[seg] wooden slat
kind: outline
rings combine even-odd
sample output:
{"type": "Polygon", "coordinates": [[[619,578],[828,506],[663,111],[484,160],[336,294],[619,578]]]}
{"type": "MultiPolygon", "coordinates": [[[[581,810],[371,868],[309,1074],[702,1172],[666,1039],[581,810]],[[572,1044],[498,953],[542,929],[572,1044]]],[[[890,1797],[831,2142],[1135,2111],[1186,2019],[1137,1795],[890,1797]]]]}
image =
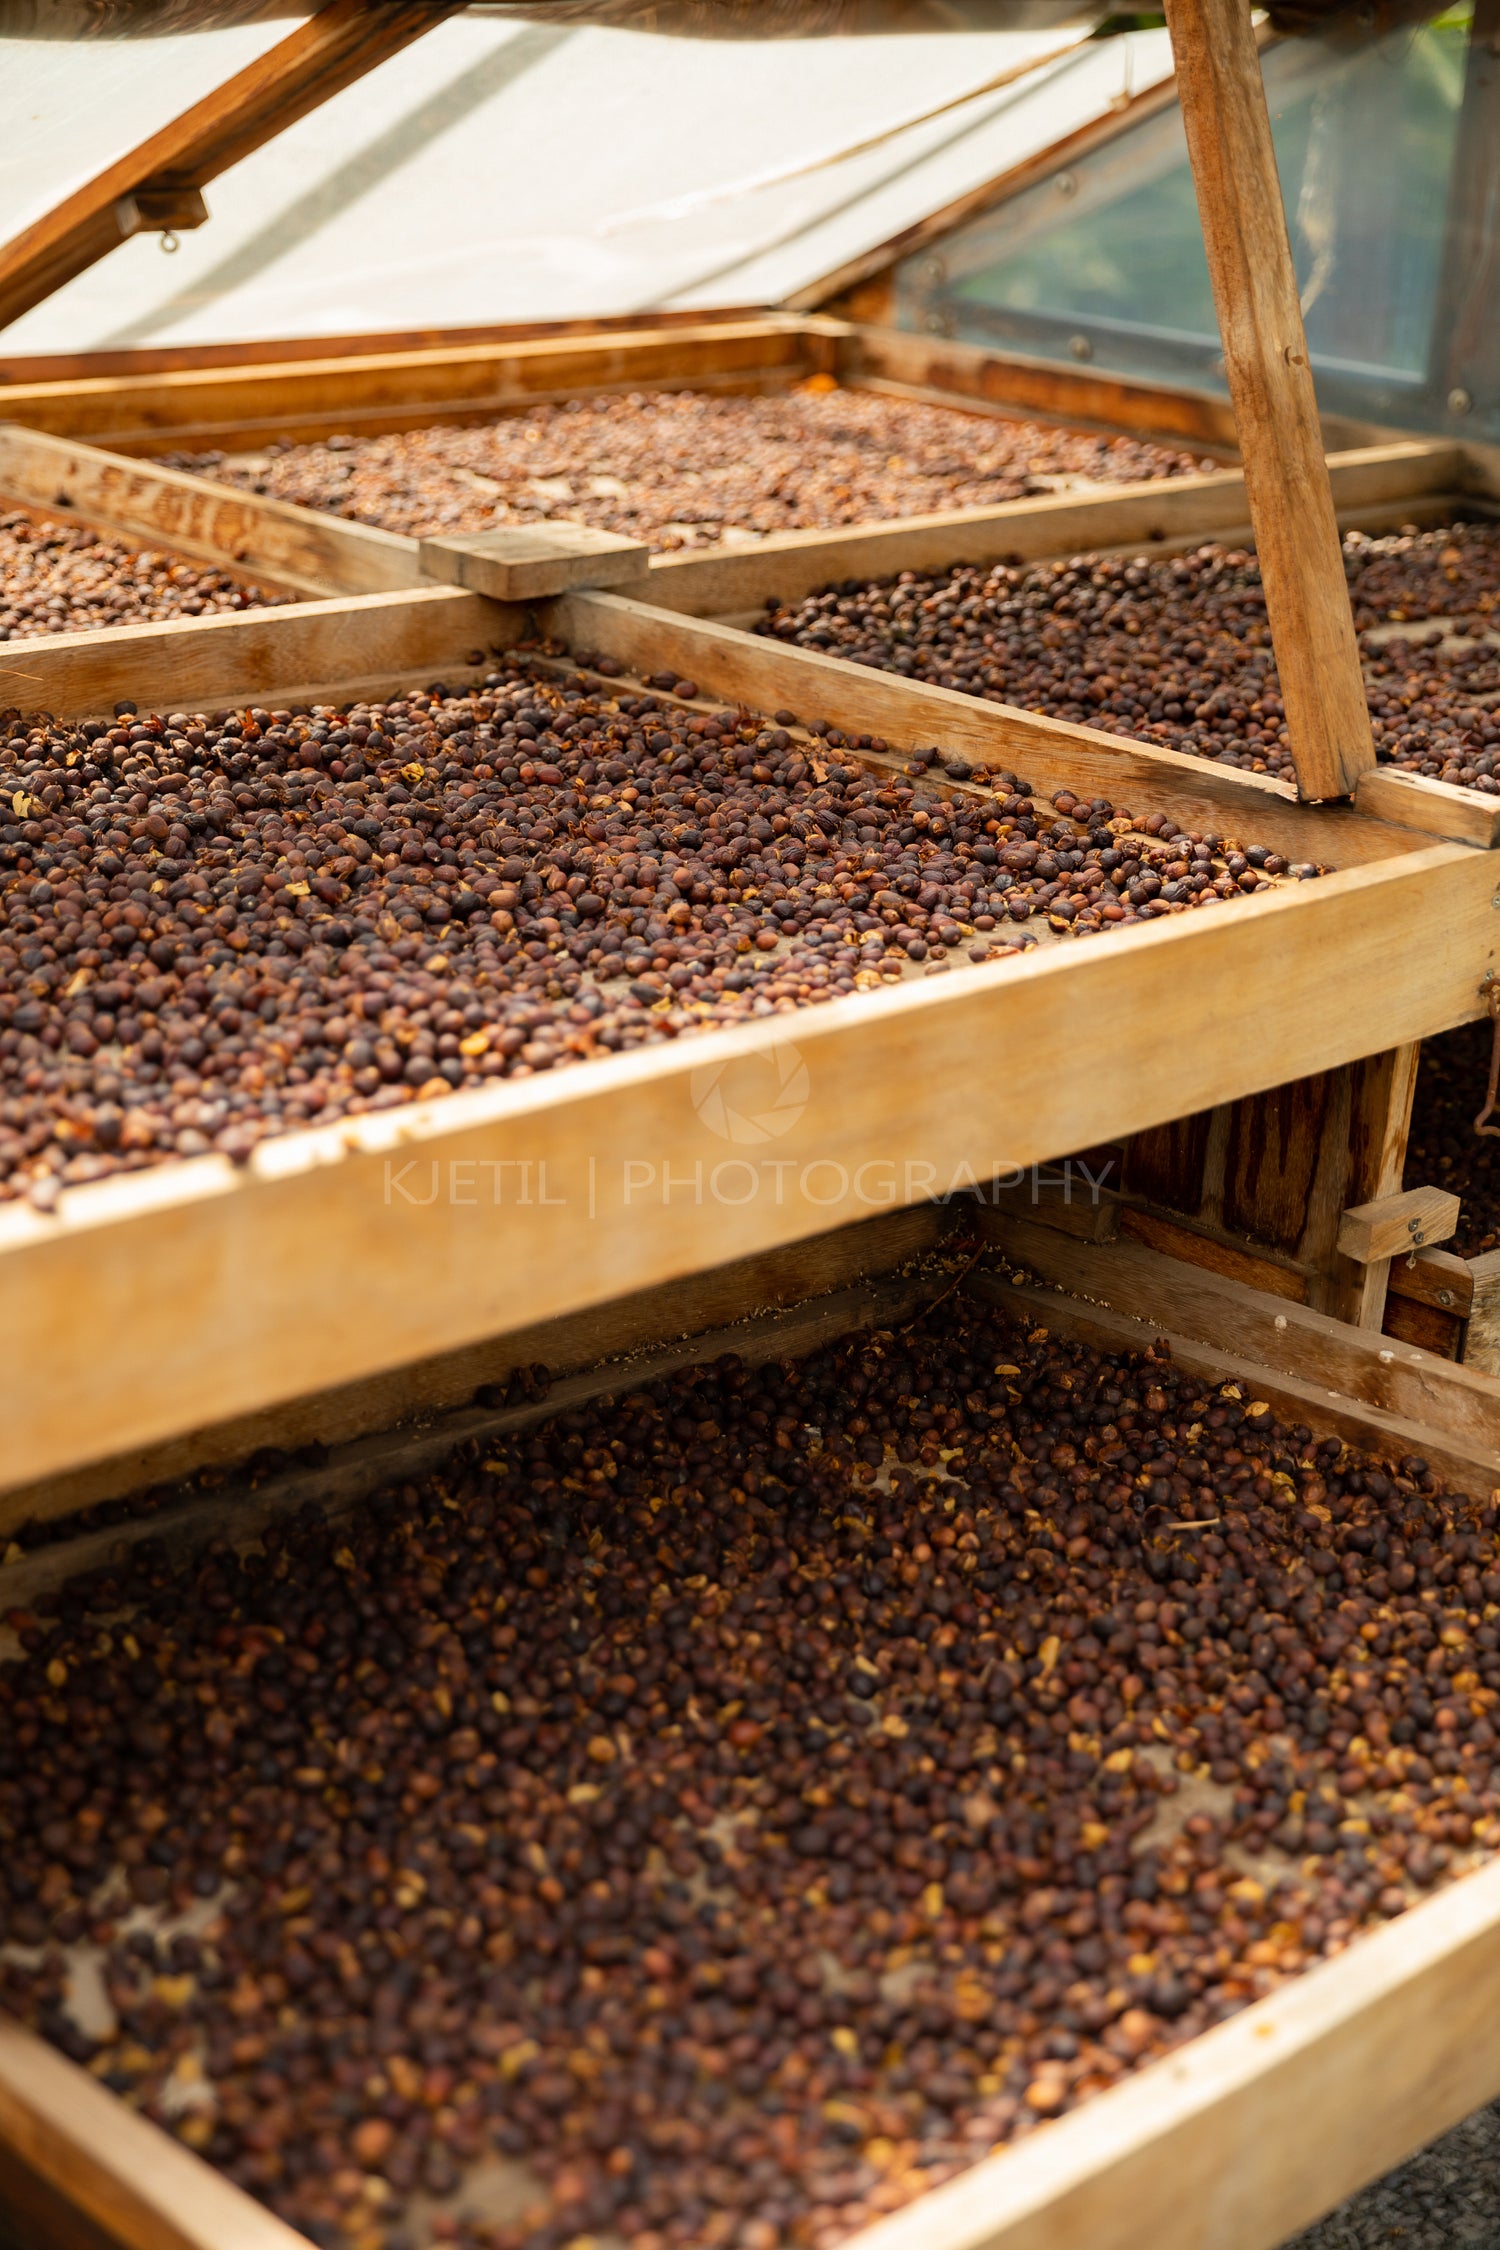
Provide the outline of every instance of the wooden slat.
{"type": "Polygon", "coordinates": [[[213,428],[312,433],[369,427],[373,415],[386,430],[441,418],[446,410],[470,417],[547,397],[651,385],[697,386],[705,377],[750,378],[774,369],[794,377],[831,365],[838,339],[837,323],[791,322],[775,315],[730,322],[706,320],[700,328],[645,328],[587,336],[470,345],[174,370],[133,377],[108,376],[16,385],[0,391],[0,415],[32,427],[87,439],[127,432],[133,443],[153,438],[163,446],[213,428]]]}
{"type": "Polygon", "coordinates": [[[245,1418],[187,1430],[164,1444],[118,1454],[61,1478],[9,1489],[0,1500],[0,1542],[20,1524],[61,1518],[105,1500],[184,1478],[201,1467],[239,1465],[266,1447],[292,1451],[315,1444],[340,1448],[400,1424],[428,1420],[470,1402],[481,1385],[504,1384],[515,1369],[543,1364],[554,1376],[574,1374],[600,1360],[615,1361],[671,1338],[703,1333],[755,1315],[786,1310],[936,1250],[959,1217],[959,1207],[925,1203],[898,1210],[584,1308],[579,1312],[467,1346],[457,1352],[417,1359],[344,1387],[306,1394],[245,1418]]]}
{"type": "Polygon", "coordinates": [[[462,665],[468,657],[488,663],[491,652],[512,644],[524,628],[524,613],[455,588],[429,586],[420,590],[213,615],[167,623],[103,628],[86,633],[43,636],[0,646],[0,701],[65,717],[108,713],[117,700],[132,700],[146,710],[211,709],[273,700],[310,699],[315,690],[348,692],[361,682],[462,665]]]}
{"type": "Polygon", "coordinates": [[[418,541],[418,560],[427,575],[505,601],[528,601],[550,597],[576,587],[598,587],[645,579],[651,551],[646,544],[578,522],[560,520],[543,524],[502,526],[488,532],[427,537],[418,541]]]}
{"type": "Polygon", "coordinates": [[[1026,355],[997,353],[989,349],[892,328],[861,324],[843,349],[842,362],[852,379],[888,377],[905,384],[984,400],[1064,422],[1084,421],[1185,443],[1232,449],[1237,445],[1234,418],[1226,401],[1212,396],[1069,367],[1026,355]]]}
{"type": "Polygon", "coordinates": [[[1371,1265],[1450,1238],[1456,1230],[1460,1206],[1457,1195],[1434,1187],[1418,1187],[1389,1195],[1344,1212],[1339,1231],[1340,1253],[1363,1265],[1371,1265]]]}
{"type": "MultiPolygon", "coordinates": [[[[598,315],[580,318],[352,332],[306,337],[141,345],[120,348],[51,353],[10,353],[0,344],[0,386],[32,382],[64,382],[213,367],[233,367],[311,359],[356,359],[373,353],[453,349],[476,344],[498,345],[544,339],[586,338],[673,327],[694,328],[717,322],[780,318],[792,330],[829,325],[821,316],[780,313],[753,304],[598,315]]],[[[848,323],[831,323],[842,334],[848,323]]]]}
{"type": "Polygon", "coordinates": [[[1402,1258],[1393,1264],[1388,1285],[1389,1295],[1434,1308],[1461,1318],[1467,1318],[1474,1302],[1475,1280],[1471,1263],[1452,1252],[1440,1249],[1423,1249],[1413,1258],[1402,1258]]]}
{"type": "MultiPolygon", "coordinates": [[[[1349,1113],[1326,1153],[1324,1171],[1340,1181],[1340,1191],[1321,1214],[1321,1236],[1316,1253],[1317,1279],[1309,1300],[1319,1309],[1365,1330],[1382,1330],[1391,1260],[1378,1254],[1360,1259],[1353,1244],[1371,1248],[1367,1237],[1347,1238],[1351,1204],[1368,1210],[1377,1200],[1398,1195],[1404,1177],[1420,1051],[1420,1043],[1409,1043],[1367,1059],[1350,1074],[1349,1113]]],[[[1409,1237],[1402,1246],[1406,1253],[1421,1245],[1409,1237]]],[[[1436,1227],[1423,1240],[1441,1239],[1436,1227]]]]}
{"type": "Polygon", "coordinates": [[[416,542],[402,536],[149,463],[141,463],[83,444],[6,422],[0,425],[0,496],[33,509],[70,516],[132,538],[161,543],[181,553],[228,566],[248,576],[314,595],[377,593],[425,583],[416,542]]]}
{"type": "Polygon", "coordinates": [[[329,0],[312,17],[197,103],[111,164],[0,248],[0,329],[7,326],[117,246],[131,227],[121,223],[118,205],[130,210],[133,198],[199,189],[454,12],[459,0],[386,0],[374,9],[361,0],[329,0]]]}
{"type": "Polygon", "coordinates": [[[265,1142],[241,1171],[214,1155],[64,1191],[56,1217],[14,1203],[0,1209],[0,1355],[11,1400],[2,1475],[14,1486],[523,1327],[962,1185],[1105,1140],[1477,1015],[1476,982],[1500,946],[1486,858],[1458,846],[1440,846],[1226,908],[821,1006],[779,1019],[265,1142]],[[708,1095],[724,1071],[760,1102],[767,1083],[798,1088],[764,1157],[716,1134],[708,1095]],[[1359,977],[1329,979],[1329,961],[1359,960],[1359,977]],[[1109,1057],[1148,1055],[1150,1069],[1109,1067],[1109,1057]],[[141,1274],[172,1275],[173,1287],[142,1290],[141,1274]]]}
{"type": "Polygon", "coordinates": [[[1300,793],[1313,800],[1346,796],[1376,760],[1297,292],[1249,0],[1170,0],[1167,10],[1181,103],[1282,692],[1300,793]]]}
{"type": "Polygon", "coordinates": [[[1216,766],[1208,761],[897,676],[704,620],[683,617],[624,596],[583,592],[562,597],[545,612],[549,628],[578,651],[611,656],[643,675],[672,669],[710,694],[763,710],[792,709],[800,718],[828,717],[842,728],[884,738],[900,751],[937,744],[979,762],[1015,769],[1042,791],[1068,786],[1142,812],[1167,811],[1184,828],[1205,833],[1244,833],[1299,862],[1307,859],[1345,866],[1372,855],[1419,849],[1418,838],[1394,826],[1362,822],[1349,808],[1300,806],[1285,783],[1216,766]]]}
{"type": "Polygon", "coordinates": [[[1220,1352],[1231,1353],[1318,1390],[1445,1432],[1451,1445],[1461,1446],[1471,1460],[1491,1462],[1500,1483],[1500,1381],[1281,1298],[1129,1243],[1088,1245],[999,1212],[983,1214],[986,1232],[1013,1258],[1047,1282],[1220,1352]]]}
{"type": "MultiPolygon", "coordinates": [[[[660,556],[651,567],[650,601],[698,616],[750,609],[773,597],[788,602],[846,578],[872,579],[908,570],[931,571],[1013,557],[1029,560],[1139,544],[1147,551],[1168,540],[1217,538],[1246,523],[1247,501],[1243,472],[1230,470],[1128,484],[1084,494],[1065,493],[824,531],[794,532],[769,536],[755,546],[660,556]]],[[[1330,456],[1327,471],[1340,510],[1392,505],[1453,488],[1461,472],[1460,449],[1444,441],[1410,440],[1330,456]]]]}
{"type": "Polygon", "coordinates": [[[1430,778],[1379,765],[1360,775],[1353,797],[1357,808],[1370,817],[1491,849],[1500,839],[1500,800],[1430,778]]]}
{"type": "Polygon", "coordinates": [[[309,2250],[306,2240],[179,2142],[130,2110],[88,2074],[18,2024],[0,2017],[0,2178],[23,2197],[28,2180],[82,2215],[85,2243],[97,2243],[99,2235],[130,2250],[309,2250]]]}

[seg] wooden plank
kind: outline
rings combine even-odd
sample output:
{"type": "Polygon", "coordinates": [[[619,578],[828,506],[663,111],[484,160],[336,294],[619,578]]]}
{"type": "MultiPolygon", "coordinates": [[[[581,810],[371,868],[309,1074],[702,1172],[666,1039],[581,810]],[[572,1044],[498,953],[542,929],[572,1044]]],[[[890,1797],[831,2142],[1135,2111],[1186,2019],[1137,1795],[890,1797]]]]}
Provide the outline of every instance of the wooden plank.
{"type": "Polygon", "coordinates": [[[169,345],[158,343],[110,349],[49,353],[8,353],[0,339],[0,386],[32,382],[60,382],[214,367],[233,367],[311,359],[352,358],[407,350],[452,349],[475,344],[501,345],[526,341],[634,333],[645,329],[694,328],[717,322],[779,318],[789,329],[824,328],[844,333],[850,324],[743,303],[709,308],[660,309],[557,320],[534,320],[398,330],[364,331],[290,338],[268,338],[169,345]]]}
{"type": "MultiPolygon", "coordinates": [[[[23,1607],[148,1538],[179,1554],[226,1536],[243,1544],[274,1519],[309,1508],[323,1515],[342,1514],[380,1486],[438,1470],[460,1446],[493,1441],[602,1397],[618,1395],[732,1353],[747,1366],[806,1355],[850,1334],[917,1318],[927,1304],[948,1290],[955,1271],[952,1261],[897,1275],[885,1274],[763,1314],[736,1304],[730,1326],[686,1333],[669,1343],[643,1344],[627,1353],[555,1378],[542,1398],[518,1407],[475,1402],[397,1426],[386,1426],[332,1449],[316,1466],[299,1465],[272,1475],[231,1477],[211,1493],[42,1547],[0,1567],[0,1598],[5,1610],[23,1607]]],[[[4,1512],[8,1518],[17,1496],[6,1496],[4,1512]]]]}
{"type": "Polygon", "coordinates": [[[309,2250],[306,2240],[182,2144],[137,2114],[51,2046],[11,2020],[0,2018],[0,2140],[4,2168],[56,2195],[102,2237],[129,2250],[309,2250]]]}
{"type": "Polygon", "coordinates": [[[63,1477],[12,1488],[0,1499],[0,1541],[25,1522],[52,1521],[111,1498],[174,1482],[204,1467],[240,1464],[267,1447],[291,1451],[314,1444],[342,1448],[415,1418],[423,1421],[471,1403],[480,1387],[505,1383],[518,1368],[543,1365],[555,1376],[574,1374],[594,1364],[795,1306],[928,1255],[940,1246],[959,1218],[959,1207],[923,1202],[640,1290],[534,1326],[518,1328],[450,1353],[415,1360],[340,1388],[303,1395],[251,1416],[185,1431],[164,1444],[120,1453],[63,1477]]]}
{"type": "Polygon", "coordinates": [[[1118,1232],[1156,1252],[1197,1265],[1223,1277],[1297,1303],[1306,1302],[1307,1285],[1305,1277],[1291,1262],[1282,1263],[1225,1240],[1222,1236],[1182,1225],[1151,1209],[1128,1205],[1120,1214],[1118,1232]]]}
{"type": "Polygon", "coordinates": [[[1491,1251],[1477,1256],[1469,1261],[1473,1285],[1473,1294],[1464,1357],[1464,1365],[1500,1378],[1500,1251],[1491,1251]]]}
{"type": "Polygon", "coordinates": [[[1357,809],[1373,818],[1474,844],[1481,849],[1492,849],[1500,838],[1500,800],[1429,777],[1407,773],[1390,766],[1376,766],[1360,775],[1354,794],[1357,809]]]}
{"type": "Polygon", "coordinates": [[[904,383],[1017,407],[1046,419],[1074,423],[1083,420],[1191,445],[1237,447],[1234,417],[1227,402],[1214,396],[1059,365],[1045,360],[885,327],[860,324],[852,341],[843,348],[841,365],[851,381],[884,376],[904,383]]]}
{"type": "MultiPolygon", "coordinates": [[[[1399,1195],[1404,1175],[1420,1051],[1418,1043],[1409,1043],[1365,1060],[1350,1073],[1348,1121],[1330,1139],[1321,1166],[1330,1188],[1339,1180],[1343,1189],[1324,1206],[1322,1236],[1315,1253],[1317,1280],[1309,1299],[1318,1308],[1365,1330],[1381,1330],[1391,1262],[1380,1255],[1359,1260],[1346,1245],[1345,1230],[1351,1204],[1365,1205],[1399,1195]]],[[[1420,1241],[1409,1236],[1401,1246],[1407,1254],[1440,1236],[1429,1233],[1420,1241]]]]}
{"type": "MultiPolygon", "coordinates": [[[[65,1191],[52,1217],[15,1203],[0,1208],[0,1359],[16,1409],[7,1426],[3,1480],[18,1486],[570,1312],[1064,1154],[1288,1079],[1391,1038],[1408,1039],[1475,1017],[1477,981],[1500,947],[1486,859],[1461,847],[1439,846],[1205,915],[1174,917],[1100,942],[1047,948],[755,1024],[264,1142],[241,1170],[215,1154],[65,1191]],[[789,1066],[806,1105],[786,1104],[769,1154],[735,1148],[715,1130],[711,1090],[743,1072],[747,1100],[789,1066]],[[1101,1057],[1150,1053],[1150,1070],[1101,1068],[1101,1057]],[[1362,974],[1333,987],[1327,964],[1358,958],[1362,974]],[[142,1291],[141,1273],[172,1274],[173,1289],[142,1291]],[[336,1291],[301,1286],[305,1274],[338,1275],[336,1291]]],[[[1200,1277],[1173,1265],[1177,1291],[1200,1277]]],[[[1052,1244],[1108,1255],[1053,1233],[1052,1244]]]]}
{"type": "Polygon", "coordinates": [[[1463,1360],[1467,1323],[1462,1317],[1430,1304],[1388,1293],[1383,1312],[1382,1331],[1387,1336],[1456,1362],[1463,1360]]]}
{"type": "Polygon", "coordinates": [[[1107,1246],[1086,1244],[995,1211],[982,1214],[984,1230],[1005,1252],[1043,1280],[1218,1351],[1234,1354],[1301,1383],[1412,1422],[1439,1428],[1474,1460],[1492,1461],[1500,1484],[1500,1381],[1313,1310],[1120,1240],[1107,1246]]]}
{"type": "Polygon", "coordinates": [[[310,700],[315,691],[429,668],[429,676],[466,661],[489,662],[491,652],[512,644],[524,628],[524,614],[458,589],[431,587],[352,600],[341,599],[36,638],[0,648],[0,701],[62,717],[107,713],[122,699],[151,710],[208,710],[278,699],[310,700]]]}
{"type": "Polygon", "coordinates": [[[374,10],[359,0],[327,0],[311,19],[152,135],[108,166],[0,247],[0,329],[7,326],[113,249],[135,227],[127,221],[137,208],[146,224],[152,199],[200,188],[454,12],[458,0],[389,0],[374,10]]]}
{"type": "Polygon", "coordinates": [[[415,543],[408,538],[153,464],[138,463],[88,445],[8,423],[0,424],[0,495],[46,513],[69,515],[133,539],[143,539],[314,596],[384,592],[425,582],[415,543]]]}
{"type": "Polygon", "coordinates": [[[600,587],[643,578],[652,553],[647,545],[581,523],[558,521],[535,525],[507,525],[485,533],[424,538],[418,542],[418,559],[425,574],[501,600],[522,601],[546,598],[577,587],[600,587]]]}
{"type": "Polygon", "coordinates": [[[1249,0],[1170,0],[1167,11],[1184,120],[1292,750],[1301,796],[1316,800],[1346,796],[1376,759],[1323,447],[1249,0]]]}
{"type": "Polygon", "coordinates": [[[548,397],[654,385],[695,386],[706,376],[749,378],[775,369],[792,378],[829,367],[838,344],[839,324],[787,320],[772,315],[737,321],[705,320],[700,327],[653,327],[570,338],[544,337],[520,341],[223,366],[176,369],[134,377],[107,376],[15,385],[0,392],[0,415],[32,427],[89,439],[121,432],[167,444],[209,427],[328,431],[365,426],[359,417],[384,414],[383,428],[409,427],[450,409],[476,416],[548,397]]]}
{"type": "Polygon", "coordinates": [[[1370,1265],[1450,1238],[1457,1228],[1460,1205],[1458,1196],[1434,1187],[1420,1187],[1389,1195],[1344,1212],[1337,1241],[1340,1252],[1360,1265],[1370,1265]]]}
{"type": "Polygon", "coordinates": [[[763,710],[787,709],[830,718],[843,729],[882,737],[900,751],[939,744],[977,762],[1016,770],[1042,791],[1068,786],[1087,796],[1102,795],[1139,813],[1161,809],[1189,831],[1258,838],[1295,862],[1310,860],[1347,867],[1370,856],[1417,850],[1417,837],[1397,827],[1364,822],[1346,806],[1300,806],[1286,783],[1219,767],[1209,761],[926,684],[700,619],[687,618],[620,595],[585,592],[562,597],[546,611],[546,627],[578,651],[608,656],[642,675],[669,670],[693,680],[707,693],[763,710]]]}
{"type": "Polygon", "coordinates": [[[1394,1262],[1388,1284],[1388,1295],[1467,1319],[1476,1296],[1472,1263],[1450,1251],[1431,1248],[1419,1250],[1413,1258],[1404,1257],[1394,1262]]]}
{"type": "MultiPolygon", "coordinates": [[[[842,528],[775,534],[753,546],[660,556],[651,565],[650,601],[698,615],[753,608],[772,598],[789,602],[845,578],[872,579],[907,570],[930,571],[1017,557],[1024,560],[1185,539],[1216,538],[1246,521],[1247,497],[1242,470],[1229,470],[1125,484],[1083,494],[1063,493],[842,528]]],[[[1340,510],[1393,505],[1453,488],[1462,470],[1459,447],[1444,441],[1412,440],[1331,455],[1327,470],[1340,510]]]]}

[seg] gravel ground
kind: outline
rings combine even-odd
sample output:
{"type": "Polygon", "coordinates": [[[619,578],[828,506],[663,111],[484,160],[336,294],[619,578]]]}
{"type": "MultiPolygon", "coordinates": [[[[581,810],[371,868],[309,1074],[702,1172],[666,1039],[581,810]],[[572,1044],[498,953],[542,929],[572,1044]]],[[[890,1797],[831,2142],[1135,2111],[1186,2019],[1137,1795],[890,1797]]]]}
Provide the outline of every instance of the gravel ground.
{"type": "Polygon", "coordinates": [[[1408,2250],[1500,2250],[1500,2103],[1483,2108],[1413,2158],[1342,2205],[1322,2221],[1294,2237],[1282,2250],[1408,2250]]]}

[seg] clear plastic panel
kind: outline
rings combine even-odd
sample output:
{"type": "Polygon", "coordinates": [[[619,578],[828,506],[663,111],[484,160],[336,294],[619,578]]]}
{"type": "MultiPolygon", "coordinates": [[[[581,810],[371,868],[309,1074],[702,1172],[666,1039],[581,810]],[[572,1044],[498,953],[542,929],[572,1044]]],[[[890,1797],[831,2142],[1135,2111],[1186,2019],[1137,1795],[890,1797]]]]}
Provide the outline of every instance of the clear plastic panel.
{"type": "MultiPolygon", "coordinates": [[[[1500,121],[1484,69],[1466,70],[1467,23],[1454,15],[1376,38],[1364,32],[1277,41],[1263,58],[1268,102],[1319,397],[1325,410],[1405,426],[1500,434],[1500,397],[1483,380],[1454,383],[1450,346],[1473,255],[1470,169],[1459,153],[1482,123],[1493,133],[1500,121]]],[[[1223,390],[1222,359],[1180,111],[1169,101],[902,266],[895,285],[899,324],[1168,383],[1223,390]]]]}

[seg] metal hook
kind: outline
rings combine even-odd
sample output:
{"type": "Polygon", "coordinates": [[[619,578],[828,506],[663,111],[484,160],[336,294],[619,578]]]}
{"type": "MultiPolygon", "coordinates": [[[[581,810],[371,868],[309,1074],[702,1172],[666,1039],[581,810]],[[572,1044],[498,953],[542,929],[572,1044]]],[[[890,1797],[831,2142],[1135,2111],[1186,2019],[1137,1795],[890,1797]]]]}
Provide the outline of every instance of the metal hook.
{"type": "Polygon", "coordinates": [[[1500,1106],[1500,982],[1492,972],[1488,972],[1479,989],[1489,1008],[1493,1029],[1492,1048],[1485,1101],[1482,1110],[1475,1119],[1473,1129],[1477,1136],[1500,1138],[1500,1127],[1488,1122],[1500,1106]]]}
{"type": "Polygon", "coordinates": [[[159,238],[161,248],[164,254],[175,254],[180,247],[180,238],[174,229],[168,228],[163,230],[159,238]]]}

